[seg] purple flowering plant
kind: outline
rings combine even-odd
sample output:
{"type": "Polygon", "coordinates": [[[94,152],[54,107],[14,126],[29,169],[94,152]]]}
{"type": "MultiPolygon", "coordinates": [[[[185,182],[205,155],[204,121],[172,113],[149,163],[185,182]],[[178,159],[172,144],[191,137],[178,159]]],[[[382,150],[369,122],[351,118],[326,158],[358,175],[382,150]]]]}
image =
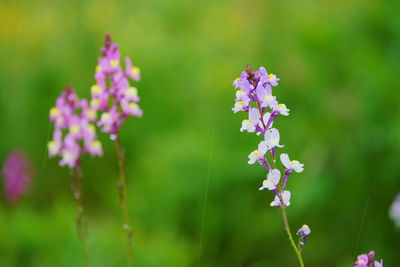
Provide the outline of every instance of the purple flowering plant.
{"type": "Polygon", "coordinates": [[[97,117],[95,110],[90,108],[86,99],[80,99],[71,86],[67,86],[57,99],[55,107],[50,109],[50,120],[54,125],[53,139],[48,144],[49,156],[52,157],[58,156],[62,158],[59,162],[59,166],[68,166],[71,170],[71,190],[76,203],[77,211],[76,223],[79,237],[82,243],[87,266],[90,266],[90,262],[83,218],[82,189],[82,181],[81,160],[83,154],[88,153],[93,156],[103,156],[102,147],[100,141],[96,139],[96,129],[95,124],[97,117]]]}
{"type": "Polygon", "coordinates": [[[118,186],[121,206],[123,211],[123,227],[127,232],[128,267],[132,265],[132,241],[133,233],[130,223],[126,199],[126,179],[125,154],[119,140],[120,129],[125,120],[130,116],[142,117],[143,112],[138,105],[140,99],[136,87],[130,85],[130,80],[140,81],[140,69],[132,64],[130,58],[125,58],[125,69],[120,65],[120,52],[117,44],[112,43],[110,35],[105,36],[105,44],[101,51],[102,55],[98,60],[95,75],[96,84],[91,87],[91,96],[90,101],[79,98],[71,86],[67,86],[56,101],[56,105],[50,109],[50,121],[54,123],[53,139],[48,143],[49,157],[60,156],[59,166],[68,166],[71,170],[72,191],[77,207],[77,215],[76,222],[79,236],[83,246],[87,266],[90,266],[89,254],[83,225],[82,184],[81,158],[86,152],[92,156],[103,156],[102,146],[96,135],[97,126],[104,132],[110,134],[110,139],[114,141],[118,160],[119,170],[118,186]]]}
{"type": "Polygon", "coordinates": [[[28,190],[31,184],[32,178],[33,167],[31,163],[23,150],[15,149],[8,155],[4,163],[2,171],[4,179],[4,193],[7,201],[11,204],[16,204],[21,198],[28,190]]]}
{"type": "Polygon", "coordinates": [[[121,67],[120,56],[121,58],[118,44],[112,43],[111,36],[106,34],[104,46],[101,50],[102,55],[98,60],[95,75],[96,84],[91,87],[91,96],[90,107],[101,113],[100,119],[98,120],[97,125],[104,132],[110,134],[110,138],[114,141],[119,167],[119,174],[118,187],[120,199],[120,203],[123,213],[123,227],[127,232],[128,265],[132,266],[132,245],[133,231],[130,222],[126,197],[126,178],[125,153],[120,144],[119,132],[124,121],[131,116],[140,117],[144,114],[138,103],[140,99],[137,88],[130,83],[130,80],[138,82],[141,79],[139,67],[133,65],[131,60],[128,56],[124,59],[125,63],[125,67],[121,67]]]}
{"type": "Polygon", "coordinates": [[[375,252],[373,251],[371,251],[367,254],[362,254],[358,256],[356,261],[354,262],[355,266],[356,267],[383,267],[383,262],[382,258],[380,261],[374,261],[375,256],[375,252]]]}
{"type": "Polygon", "coordinates": [[[248,157],[248,164],[253,164],[257,162],[264,167],[265,167],[268,173],[263,181],[259,190],[269,189],[274,194],[274,198],[270,205],[280,209],[283,218],[284,228],[289,238],[290,243],[297,256],[300,266],[304,266],[302,255],[302,250],[311,231],[307,225],[304,225],[296,232],[299,237],[298,245],[295,244],[289,225],[286,213],[286,209],[290,204],[291,192],[285,189],[290,176],[295,172],[299,173],[303,171],[303,164],[296,160],[291,160],[287,153],[281,153],[279,157],[284,169],[280,171],[277,162],[277,150],[283,147],[280,143],[280,134],[277,128],[273,128],[273,122],[279,115],[288,116],[290,111],[285,104],[278,102],[277,98],[273,94],[272,89],[277,86],[280,79],[275,74],[268,74],[264,67],[258,68],[260,69],[254,72],[248,64],[246,70],[241,73],[240,77],[234,80],[233,85],[236,90],[236,97],[234,107],[231,109],[236,113],[240,111],[245,111],[248,115],[248,119],[243,120],[240,130],[242,132],[246,131],[263,137],[258,145],[257,149],[251,152],[248,157]]]}

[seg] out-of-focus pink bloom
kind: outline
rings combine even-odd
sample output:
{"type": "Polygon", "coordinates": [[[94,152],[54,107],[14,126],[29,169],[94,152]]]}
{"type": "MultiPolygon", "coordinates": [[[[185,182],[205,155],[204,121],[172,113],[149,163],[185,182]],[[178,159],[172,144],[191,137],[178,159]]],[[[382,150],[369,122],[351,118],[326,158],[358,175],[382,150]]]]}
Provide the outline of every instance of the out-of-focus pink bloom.
{"type": "Polygon", "coordinates": [[[26,193],[30,186],[32,178],[32,165],[28,159],[25,153],[21,150],[16,149],[11,152],[6,159],[4,163],[3,169],[4,183],[4,190],[5,196],[8,201],[13,204],[17,203],[20,198],[26,193]]]}
{"type": "Polygon", "coordinates": [[[119,131],[123,123],[127,117],[132,116],[141,117],[143,113],[138,104],[140,98],[136,87],[130,85],[129,79],[136,81],[140,81],[140,69],[132,64],[130,58],[125,58],[125,69],[120,65],[120,52],[117,44],[112,43],[110,35],[106,35],[104,47],[101,49],[102,55],[98,60],[95,76],[96,84],[91,87],[91,107],[97,111],[103,111],[97,124],[105,132],[110,133],[113,138],[119,131]]]}
{"type": "Polygon", "coordinates": [[[82,154],[87,152],[93,156],[102,156],[103,153],[101,144],[96,138],[96,129],[95,124],[97,116],[95,110],[91,108],[85,99],[80,100],[74,91],[71,86],[67,86],[60,96],[56,101],[56,106],[50,110],[50,119],[54,124],[55,128],[53,134],[53,140],[48,143],[49,157],[59,156],[63,159],[58,163],[62,166],[68,165],[71,168],[76,168],[80,157],[82,154]]]}

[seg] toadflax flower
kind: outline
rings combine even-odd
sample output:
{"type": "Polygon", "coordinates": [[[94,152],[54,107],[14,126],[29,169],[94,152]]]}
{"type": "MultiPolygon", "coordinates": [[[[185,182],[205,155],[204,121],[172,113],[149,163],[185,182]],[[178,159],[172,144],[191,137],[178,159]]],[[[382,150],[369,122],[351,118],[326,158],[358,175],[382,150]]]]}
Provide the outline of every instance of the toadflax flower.
{"type": "MultiPolygon", "coordinates": [[[[275,165],[275,156],[276,150],[283,147],[280,143],[280,134],[278,129],[272,127],[273,122],[277,116],[282,115],[286,116],[289,115],[289,110],[286,105],[278,102],[277,97],[273,95],[272,88],[278,86],[279,78],[273,74],[268,74],[264,66],[255,72],[247,65],[247,69],[241,73],[240,77],[234,80],[233,85],[236,90],[235,104],[232,110],[236,113],[240,111],[248,112],[248,118],[242,121],[241,132],[246,131],[250,133],[255,133],[264,137],[260,142],[257,149],[250,153],[248,163],[251,164],[258,162],[269,170],[271,170],[271,164],[267,158],[267,152],[270,151],[273,163],[275,165]]],[[[276,183],[271,179],[266,179],[260,189],[269,188],[281,188],[277,192],[276,196],[279,201],[279,195],[283,196],[283,190],[290,174],[294,171],[298,173],[302,172],[304,164],[294,160],[290,161],[288,154],[281,154],[280,157],[285,168],[284,173],[284,178],[281,184],[276,183]]],[[[290,196],[290,193],[286,193],[287,203],[290,196]]],[[[275,201],[274,199],[274,206],[278,206],[275,201]]]]}
{"type": "Polygon", "coordinates": [[[272,128],[273,122],[279,115],[288,116],[290,111],[285,104],[279,102],[273,94],[273,88],[277,86],[280,79],[275,74],[269,74],[264,67],[260,67],[257,71],[253,71],[248,64],[246,70],[241,73],[240,77],[234,80],[232,84],[236,90],[234,107],[232,109],[235,114],[242,111],[248,113],[246,119],[242,121],[240,131],[245,132],[254,133],[263,137],[258,144],[257,149],[251,152],[248,156],[248,164],[253,164],[257,162],[268,170],[267,179],[263,180],[262,185],[259,190],[267,189],[273,192],[275,196],[270,205],[278,207],[281,211],[284,224],[291,243],[298,257],[300,265],[304,267],[300,251],[305,243],[306,236],[310,233],[310,229],[305,224],[298,232],[302,239],[302,247],[296,247],[289,229],[285,208],[290,205],[291,192],[285,189],[286,184],[291,173],[294,172],[299,173],[303,171],[305,165],[295,160],[290,160],[288,154],[283,153],[279,155],[284,168],[282,172],[277,165],[277,150],[284,146],[280,143],[280,134],[278,128],[272,128]],[[283,175],[283,179],[281,180],[281,172],[283,175]]]}
{"type": "Polygon", "coordinates": [[[263,185],[258,189],[261,190],[266,189],[270,190],[274,190],[279,182],[281,175],[280,171],[277,169],[273,169],[271,170],[270,170],[267,176],[267,179],[263,181],[263,185]]]}
{"type": "Polygon", "coordinates": [[[354,264],[355,264],[355,267],[383,267],[383,262],[382,258],[380,261],[374,261],[375,256],[375,252],[373,251],[371,251],[367,254],[362,254],[357,257],[357,259],[354,264]],[[372,265],[373,264],[375,265],[372,265]]]}
{"type": "Polygon", "coordinates": [[[32,177],[32,166],[25,153],[21,150],[16,149],[9,154],[5,160],[3,167],[4,186],[4,190],[5,196],[8,202],[12,204],[16,204],[20,198],[24,195],[29,188],[31,183],[32,177]]]}
{"type": "Polygon", "coordinates": [[[390,208],[389,213],[390,216],[394,222],[396,226],[396,227],[400,228],[400,192],[396,197],[390,208]]]}
{"type": "MultiPolygon", "coordinates": [[[[289,206],[290,204],[290,199],[291,195],[290,191],[283,191],[282,195],[282,199],[284,206],[289,206]]],[[[274,201],[271,202],[270,205],[273,206],[281,207],[281,204],[279,196],[275,196],[274,201]]]]}
{"type": "Polygon", "coordinates": [[[67,166],[71,168],[76,168],[78,164],[80,157],[83,153],[88,153],[94,156],[102,156],[103,153],[100,141],[96,139],[96,129],[95,125],[96,117],[96,111],[90,107],[85,99],[80,100],[71,86],[67,86],[56,101],[56,106],[50,109],[50,119],[54,124],[53,140],[48,143],[49,157],[61,156],[61,161],[58,163],[62,166],[67,166]]]}
{"type": "Polygon", "coordinates": [[[112,43],[110,35],[106,35],[104,47],[101,49],[102,55],[98,60],[95,76],[96,84],[91,87],[91,100],[90,107],[97,111],[102,111],[100,119],[96,124],[101,127],[103,132],[109,133],[115,138],[123,122],[130,116],[142,117],[143,112],[137,104],[140,99],[137,88],[131,85],[129,80],[140,81],[140,69],[132,64],[130,58],[125,57],[125,68],[121,67],[120,56],[120,52],[117,44],[112,43]]]}
{"type": "Polygon", "coordinates": [[[311,231],[308,225],[303,225],[297,232],[297,234],[300,238],[299,244],[299,248],[301,249],[305,246],[307,237],[311,232],[311,231]]]}

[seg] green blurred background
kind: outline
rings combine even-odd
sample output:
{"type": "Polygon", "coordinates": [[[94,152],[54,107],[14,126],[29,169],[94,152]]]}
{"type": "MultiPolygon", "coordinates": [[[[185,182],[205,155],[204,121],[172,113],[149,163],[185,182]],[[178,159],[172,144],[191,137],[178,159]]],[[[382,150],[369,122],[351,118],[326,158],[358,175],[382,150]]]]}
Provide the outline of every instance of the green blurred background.
{"type": "MultiPolygon", "coordinates": [[[[400,190],[399,148],[400,144],[399,88],[400,54],[400,2],[395,0],[281,1],[240,1],[214,0],[192,1],[167,0],[147,1],[10,1],[0,0],[0,163],[13,148],[24,148],[37,168],[31,191],[15,206],[9,206],[3,199],[0,204],[0,266],[85,266],[74,223],[75,207],[71,196],[68,169],[59,167],[56,159],[47,159],[46,144],[52,132],[47,113],[66,84],[72,84],[81,97],[88,97],[100,48],[107,31],[121,47],[122,55],[131,57],[142,70],[142,80],[138,85],[144,118],[129,118],[123,127],[121,140],[127,154],[129,207],[135,232],[134,255],[136,266],[154,267],[161,266],[297,266],[297,262],[283,229],[279,211],[269,207],[272,193],[257,190],[266,174],[261,166],[247,164],[247,154],[257,146],[260,137],[238,132],[245,113],[233,114],[234,92],[231,83],[249,63],[255,68],[264,66],[282,79],[274,92],[291,110],[290,117],[279,117],[275,123],[281,134],[282,151],[305,164],[305,171],[291,178],[288,187],[292,192],[292,204],[287,210],[293,232],[305,222],[311,227],[312,233],[303,254],[306,266],[351,266],[356,254],[375,249],[378,258],[384,258],[385,266],[397,266],[400,249],[400,234],[388,216],[389,205],[400,190]]],[[[104,158],[84,159],[84,197],[90,253],[94,266],[125,266],[125,241],[116,185],[117,163],[113,144],[105,134],[100,134],[105,151],[104,158]]]]}

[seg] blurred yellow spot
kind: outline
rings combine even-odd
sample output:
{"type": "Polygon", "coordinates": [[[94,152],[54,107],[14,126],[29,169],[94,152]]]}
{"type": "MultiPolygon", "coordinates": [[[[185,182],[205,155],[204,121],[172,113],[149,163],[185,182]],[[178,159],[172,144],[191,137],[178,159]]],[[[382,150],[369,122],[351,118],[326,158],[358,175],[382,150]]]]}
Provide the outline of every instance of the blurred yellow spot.
{"type": "Polygon", "coordinates": [[[243,103],[243,101],[238,101],[236,102],[238,105],[242,105],[243,103]]]}
{"type": "Polygon", "coordinates": [[[132,102],[134,103],[130,103],[129,106],[129,110],[132,112],[134,112],[138,110],[139,108],[139,107],[136,103],[132,102]]]}
{"type": "Polygon", "coordinates": [[[80,129],[79,125],[74,124],[72,125],[71,125],[69,129],[70,131],[70,133],[74,134],[78,134],[80,130],[80,129]]]}
{"type": "Polygon", "coordinates": [[[60,114],[60,112],[58,108],[56,107],[54,107],[50,109],[50,116],[53,117],[58,117],[60,114]]]}
{"type": "Polygon", "coordinates": [[[98,98],[93,98],[92,100],[91,98],[90,106],[95,109],[96,109],[100,106],[99,105],[100,102],[98,98]]]}
{"type": "Polygon", "coordinates": [[[105,122],[106,123],[111,119],[111,115],[107,112],[104,112],[101,117],[101,120],[105,122]]]}
{"type": "Polygon", "coordinates": [[[112,67],[118,67],[119,65],[119,60],[112,60],[110,63],[112,67]]]}
{"type": "Polygon", "coordinates": [[[96,117],[96,112],[94,110],[90,109],[89,108],[86,112],[86,117],[90,119],[95,119],[96,117]]]}
{"type": "Polygon", "coordinates": [[[94,133],[95,133],[95,126],[92,124],[88,124],[88,127],[87,128],[89,132],[94,133]]]}
{"type": "Polygon", "coordinates": [[[134,75],[140,75],[140,68],[139,68],[135,66],[134,65],[131,69],[131,73],[134,75]]]}
{"type": "Polygon", "coordinates": [[[268,79],[271,79],[277,77],[273,74],[269,74],[268,77],[268,79]]]}
{"type": "Polygon", "coordinates": [[[47,146],[49,151],[53,153],[54,153],[58,151],[58,147],[57,143],[53,140],[49,142],[48,142],[47,146]]]}
{"type": "Polygon", "coordinates": [[[101,143],[97,140],[95,140],[91,142],[91,146],[92,150],[98,151],[101,150],[101,143]]]}
{"type": "Polygon", "coordinates": [[[98,94],[102,92],[102,88],[98,85],[96,84],[92,86],[91,89],[91,94],[98,94]]]}
{"type": "Polygon", "coordinates": [[[137,95],[137,88],[135,87],[129,87],[127,90],[126,95],[130,97],[136,97],[137,95]]]}
{"type": "Polygon", "coordinates": [[[103,71],[102,70],[102,67],[99,65],[97,65],[96,68],[96,73],[99,72],[103,71]]]}

